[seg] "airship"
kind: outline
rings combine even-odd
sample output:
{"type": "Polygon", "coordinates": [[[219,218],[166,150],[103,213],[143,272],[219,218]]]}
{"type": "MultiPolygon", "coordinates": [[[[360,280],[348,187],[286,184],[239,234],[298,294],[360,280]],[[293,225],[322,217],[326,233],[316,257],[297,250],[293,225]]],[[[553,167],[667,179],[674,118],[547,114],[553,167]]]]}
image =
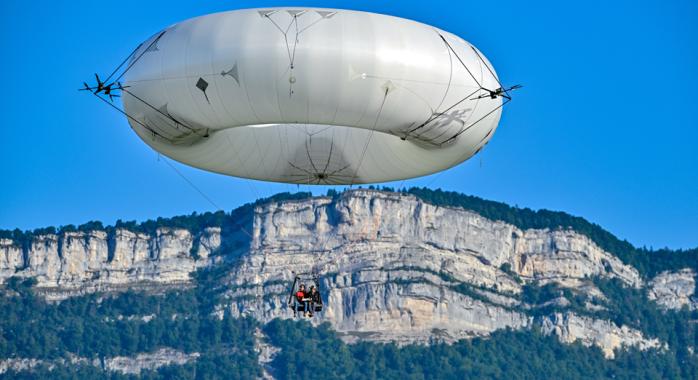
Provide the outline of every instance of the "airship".
{"type": "Polygon", "coordinates": [[[337,185],[366,184],[408,179],[443,171],[471,158],[490,141],[499,123],[503,105],[510,101],[512,88],[502,86],[491,64],[476,47],[454,34],[423,23],[387,15],[356,11],[297,7],[236,10],[197,17],[166,27],[140,44],[122,65],[118,81],[100,87],[120,92],[123,109],[133,130],[155,151],[187,165],[222,174],[265,181],[300,184],[337,185]]]}

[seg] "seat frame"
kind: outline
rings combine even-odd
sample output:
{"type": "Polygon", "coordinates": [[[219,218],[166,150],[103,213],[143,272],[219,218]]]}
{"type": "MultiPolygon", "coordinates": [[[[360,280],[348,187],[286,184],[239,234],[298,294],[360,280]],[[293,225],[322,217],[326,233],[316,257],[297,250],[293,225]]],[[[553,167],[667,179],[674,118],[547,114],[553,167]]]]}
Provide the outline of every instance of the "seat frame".
{"type": "MultiPolygon", "coordinates": [[[[293,310],[295,317],[299,313],[304,313],[304,305],[295,298],[296,288],[297,283],[301,278],[301,274],[295,274],[293,283],[290,289],[290,293],[288,303],[289,307],[293,310]]],[[[312,305],[312,312],[316,313],[318,312],[322,312],[323,308],[323,303],[312,305]]],[[[321,290],[319,280],[317,276],[313,275],[312,280],[315,284],[315,285],[319,293],[321,290]]],[[[322,300],[322,294],[321,297],[321,302],[322,300]]]]}

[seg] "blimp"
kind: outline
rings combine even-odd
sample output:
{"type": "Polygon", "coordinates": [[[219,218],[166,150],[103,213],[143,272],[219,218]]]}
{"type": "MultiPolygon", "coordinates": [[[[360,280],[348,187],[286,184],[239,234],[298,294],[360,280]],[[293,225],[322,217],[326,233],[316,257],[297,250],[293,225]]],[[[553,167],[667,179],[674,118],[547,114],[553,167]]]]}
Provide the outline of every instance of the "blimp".
{"type": "Polygon", "coordinates": [[[387,15],[347,10],[292,7],[236,10],[197,17],[167,27],[142,42],[122,64],[118,81],[99,83],[100,88],[84,85],[98,95],[112,95],[104,91],[119,91],[124,112],[133,130],[154,150],[183,164],[225,175],[267,181],[298,184],[337,185],[367,184],[408,179],[443,171],[469,159],[490,141],[499,123],[503,105],[511,100],[510,89],[502,86],[490,62],[476,47],[454,34],[426,24],[387,15]]]}

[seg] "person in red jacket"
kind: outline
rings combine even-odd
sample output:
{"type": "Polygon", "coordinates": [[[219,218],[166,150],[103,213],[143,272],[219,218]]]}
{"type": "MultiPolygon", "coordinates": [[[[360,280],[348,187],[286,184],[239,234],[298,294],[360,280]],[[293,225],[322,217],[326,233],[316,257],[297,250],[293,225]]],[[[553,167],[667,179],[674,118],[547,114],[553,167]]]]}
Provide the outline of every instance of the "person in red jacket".
{"type": "Polygon", "coordinates": [[[308,293],[305,291],[305,287],[304,283],[299,285],[299,290],[297,291],[295,295],[297,303],[303,305],[304,315],[306,317],[310,316],[310,308],[311,300],[308,293]]]}

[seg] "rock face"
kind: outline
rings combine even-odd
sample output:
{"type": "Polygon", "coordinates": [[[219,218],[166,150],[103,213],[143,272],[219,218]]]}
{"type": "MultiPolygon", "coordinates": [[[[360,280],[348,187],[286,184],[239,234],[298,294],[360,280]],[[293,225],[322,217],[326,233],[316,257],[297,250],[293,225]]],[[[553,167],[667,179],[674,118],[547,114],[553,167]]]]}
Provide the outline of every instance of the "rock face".
{"type": "MultiPolygon", "coordinates": [[[[461,209],[434,206],[409,195],[366,190],[345,191],[339,198],[323,197],[271,203],[255,208],[252,218],[251,239],[244,248],[235,252],[224,248],[226,237],[217,226],[193,233],[183,229],[161,228],[151,235],[122,230],[81,232],[39,236],[25,248],[10,240],[0,240],[0,283],[11,276],[34,277],[47,297],[58,299],[85,292],[118,290],[125,287],[174,286],[190,283],[192,270],[225,261],[232,268],[223,280],[227,290],[218,311],[230,310],[233,315],[248,315],[265,322],[278,317],[294,317],[286,302],[295,273],[318,273],[326,310],[313,320],[317,323],[327,321],[349,341],[365,339],[403,343],[425,343],[485,335],[502,328],[522,329],[537,326],[567,342],[581,339],[586,344],[597,344],[609,355],[624,344],[650,348],[660,344],[628,328],[600,320],[568,314],[534,318],[527,311],[532,307],[519,301],[523,283],[552,283],[603,298],[589,278],[595,276],[617,278],[632,287],[644,286],[638,272],[598,246],[587,237],[571,230],[526,230],[461,209]]],[[[664,293],[655,285],[656,298],[674,299],[678,293],[664,293]]]]}
{"type": "Polygon", "coordinates": [[[279,348],[274,346],[269,343],[266,335],[258,328],[254,332],[255,340],[255,350],[258,354],[258,362],[262,370],[262,374],[261,378],[264,380],[271,380],[275,378],[272,374],[271,362],[273,361],[274,357],[280,350],[279,348]]]}
{"type": "Polygon", "coordinates": [[[617,277],[630,286],[640,286],[642,282],[637,271],[601,249],[585,236],[568,230],[522,230],[510,224],[489,220],[469,211],[433,206],[414,197],[391,193],[358,190],[336,200],[325,198],[269,204],[255,210],[252,248],[230,279],[229,306],[234,314],[250,315],[263,321],[292,315],[286,307],[287,285],[292,279],[292,273],[323,272],[321,284],[326,300],[326,309],[317,320],[329,322],[349,340],[358,338],[404,342],[427,342],[434,339],[450,341],[476,335],[485,335],[502,328],[523,328],[533,325],[533,319],[523,312],[515,295],[521,292],[522,282],[554,282],[577,289],[591,276],[617,277]]]}
{"type": "Polygon", "coordinates": [[[105,231],[69,232],[58,235],[42,235],[34,239],[26,250],[7,238],[0,241],[0,282],[11,276],[32,277],[38,281],[37,286],[45,291],[49,298],[59,299],[83,292],[115,290],[120,287],[145,286],[149,284],[162,285],[173,285],[189,282],[191,271],[210,264],[209,255],[220,247],[220,227],[205,228],[197,237],[185,229],[158,228],[153,236],[117,228],[110,236],[105,231]]]}
{"type": "Polygon", "coordinates": [[[143,353],[133,357],[128,357],[122,356],[99,359],[89,359],[81,357],[72,356],[67,359],[46,360],[23,358],[17,358],[0,360],[0,375],[5,373],[11,370],[15,372],[28,371],[42,365],[47,365],[50,370],[57,365],[88,365],[100,368],[107,371],[138,375],[141,371],[148,370],[155,370],[161,367],[169,365],[183,365],[195,360],[201,355],[198,353],[185,353],[169,348],[163,348],[151,353],[143,353]]]}
{"type": "Polygon", "coordinates": [[[690,310],[698,309],[698,299],[695,298],[696,284],[696,273],[690,269],[685,269],[680,271],[674,272],[665,271],[657,275],[649,284],[648,297],[650,300],[654,300],[662,307],[666,309],[680,309],[685,306],[690,310]]]}
{"type": "Polygon", "coordinates": [[[32,369],[44,363],[42,360],[31,358],[13,358],[9,359],[0,360],[0,375],[1,375],[11,370],[16,372],[27,371],[32,369]]]}
{"type": "Polygon", "coordinates": [[[183,365],[189,362],[197,359],[200,355],[199,353],[185,353],[169,348],[163,348],[152,353],[145,353],[139,354],[135,357],[118,357],[108,358],[104,360],[104,368],[110,371],[119,372],[125,374],[133,374],[137,375],[144,370],[153,370],[163,366],[172,365],[183,365]]]}
{"type": "Polygon", "coordinates": [[[607,358],[615,358],[614,350],[629,346],[635,346],[642,350],[650,348],[662,348],[659,339],[646,339],[640,331],[624,326],[620,327],[609,321],[600,320],[579,316],[572,313],[555,313],[550,316],[542,318],[540,322],[541,330],[545,333],[557,336],[562,342],[569,343],[579,341],[586,346],[597,345],[607,358]]]}

